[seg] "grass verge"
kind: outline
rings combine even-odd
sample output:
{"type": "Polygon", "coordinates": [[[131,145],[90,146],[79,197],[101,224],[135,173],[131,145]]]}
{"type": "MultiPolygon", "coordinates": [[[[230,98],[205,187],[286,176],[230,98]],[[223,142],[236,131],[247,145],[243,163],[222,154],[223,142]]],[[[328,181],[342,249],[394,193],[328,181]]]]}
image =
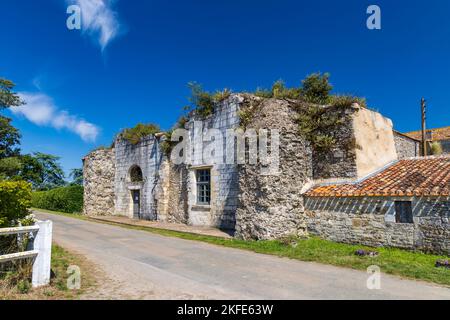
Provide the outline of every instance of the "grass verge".
{"type": "Polygon", "coordinates": [[[77,299],[90,288],[95,285],[95,278],[89,271],[93,269],[87,260],[82,256],[72,253],[54,243],[52,246],[52,254],[51,263],[52,277],[49,285],[39,288],[31,288],[31,264],[25,267],[21,267],[16,271],[7,273],[0,276],[0,300],[48,300],[77,299]],[[73,290],[67,288],[67,280],[70,275],[67,272],[69,266],[74,265],[79,267],[81,271],[81,288],[73,290]]]}
{"type": "Polygon", "coordinates": [[[176,237],[182,239],[200,241],[216,245],[252,251],[258,253],[267,254],[305,261],[316,262],[360,270],[365,270],[372,265],[378,265],[382,272],[416,280],[422,280],[450,286],[450,269],[442,268],[436,268],[435,264],[438,259],[448,259],[448,257],[409,251],[395,248],[371,248],[366,246],[337,243],[313,237],[306,239],[298,239],[287,241],[272,240],[262,241],[248,241],[236,239],[228,239],[217,237],[183,232],[149,227],[126,225],[118,223],[98,221],[85,216],[35,209],[40,211],[85,220],[114,225],[130,229],[150,232],[164,236],[176,237]],[[379,252],[378,256],[374,257],[354,255],[357,249],[372,250],[379,252]]]}

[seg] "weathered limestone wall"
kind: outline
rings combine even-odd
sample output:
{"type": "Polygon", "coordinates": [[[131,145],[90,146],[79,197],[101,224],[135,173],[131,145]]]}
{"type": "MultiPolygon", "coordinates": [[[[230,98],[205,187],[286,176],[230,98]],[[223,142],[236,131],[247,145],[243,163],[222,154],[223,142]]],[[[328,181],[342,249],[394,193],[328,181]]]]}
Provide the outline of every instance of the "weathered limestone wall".
{"type": "Polygon", "coordinates": [[[278,174],[266,175],[262,174],[268,167],[260,163],[240,165],[238,177],[239,187],[239,203],[236,214],[236,236],[245,239],[270,239],[277,238],[287,235],[305,235],[306,227],[301,189],[312,175],[312,157],[310,147],[300,136],[298,132],[298,126],[295,122],[296,112],[286,101],[271,99],[263,101],[257,109],[252,121],[248,124],[246,128],[263,129],[278,129],[280,134],[279,169],[278,174]]]}
{"type": "Polygon", "coordinates": [[[394,138],[397,155],[398,159],[401,159],[413,157],[420,156],[420,144],[419,142],[408,137],[404,135],[398,133],[394,131],[394,138]]]}
{"type": "Polygon", "coordinates": [[[115,185],[115,214],[133,218],[132,190],[140,190],[141,196],[141,219],[156,220],[156,190],[159,179],[159,171],[163,158],[163,154],[160,149],[157,139],[153,135],[141,140],[138,144],[134,145],[120,138],[115,141],[115,160],[116,164],[115,185]],[[129,173],[132,166],[138,165],[141,168],[143,176],[143,182],[139,183],[131,182],[129,173]]]}
{"type": "Polygon", "coordinates": [[[115,172],[114,149],[102,149],[91,152],[83,160],[84,195],[84,204],[83,213],[90,216],[99,215],[112,215],[114,211],[114,180],[115,172]]]}
{"type": "Polygon", "coordinates": [[[353,128],[355,137],[356,149],[355,147],[357,174],[358,178],[363,177],[397,159],[397,154],[395,146],[391,120],[382,116],[380,113],[369,110],[365,108],[361,108],[353,115],[353,128]]]}
{"type": "Polygon", "coordinates": [[[186,169],[179,172],[183,174],[183,179],[186,179],[186,189],[182,186],[180,190],[186,190],[187,196],[188,204],[188,223],[192,225],[198,225],[213,226],[225,229],[235,229],[235,214],[237,206],[238,187],[237,180],[237,168],[235,163],[226,163],[226,150],[227,144],[232,142],[227,140],[227,130],[233,130],[239,128],[239,119],[238,114],[239,106],[243,99],[238,95],[234,95],[216,106],[215,113],[205,119],[192,119],[186,126],[189,130],[190,136],[189,135],[190,142],[194,147],[188,155],[190,165],[186,169]],[[211,170],[211,202],[210,206],[197,204],[197,199],[196,170],[206,168],[211,170]],[[215,129],[214,139],[222,139],[223,148],[219,150],[208,149],[213,139],[205,135],[208,129],[215,129]],[[194,123],[195,120],[201,122],[194,123]],[[198,147],[201,143],[202,147],[198,147]]]}
{"type": "Polygon", "coordinates": [[[409,249],[416,249],[424,251],[450,255],[450,198],[390,198],[372,197],[358,198],[305,198],[305,205],[307,218],[308,232],[332,241],[373,246],[388,246],[409,249]],[[401,224],[395,222],[394,200],[412,201],[414,224],[401,224]]]}

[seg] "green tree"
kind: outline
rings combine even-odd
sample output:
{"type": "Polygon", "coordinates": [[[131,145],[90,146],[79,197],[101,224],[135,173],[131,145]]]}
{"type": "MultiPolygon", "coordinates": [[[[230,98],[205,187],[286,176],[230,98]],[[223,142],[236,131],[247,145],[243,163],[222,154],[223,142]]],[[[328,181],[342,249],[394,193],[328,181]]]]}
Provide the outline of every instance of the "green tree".
{"type": "MultiPolygon", "coordinates": [[[[11,119],[0,115],[0,159],[18,156],[20,151],[17,146],[20,144],[20,140],[21,136],[19,132],[16,128],[11,125],[11,119]]],[[[13,106],[19,106],[25,103],[20,99],[17,93],[14,92],[13,89],[15,85],[12,81],[6,79],[0,78],[0,111],[13,106]]]]}
{"type": "Polygon", "coordinates": [[[72,178],[72,185],[78,185],[82,186],[83,184],[83,169],[79,168],[74,168],[76,169],[72,169],[69,176],[72,178]]]}
{"type": "Polygon", "coordinates": [[[31,154],[27,154],[20,157],[21,166],[20,171],[18,174],[19,177],[24,180],[31,183],[34,189],[38,189],[42,186],[43,182],[43,167],[39,161],[31,154]]]}
{"type": "Polygon", "coordinates": [[[12,81],[2,78],[0,78],[0,110],[8,108],[14,106],[19,106],[24,104],[24,103],[20,98],[17,93],[12,90],[15,86],[15,85],[12,81]]]}
{"type": "Polygon", "coordinates": [[[20,157],[10,157],[6,158],[0,159],[0,180],[7,180],[18,179],[22,168],[22,163],[20,159],[20,157]]]}
{"type": "Polygon", "coordinates": [[[20,140],[21,136],[19,130],[11,125],[11,119],[6,117],[0,116],[0,160],[9,157],[15,157],[20,154],[20,150],[17,146],[20,144],[20,140]]]}
{"type": "Polygon", "coordinates": [[[47,190],[66,185],[65,179],[64,181],[65,176],[62,168],[58,161],[59,161],[60,157],[39,152],[35,152],[32,157],[35,159],[30,162],[30,177],[37,180],[33,181],[26,180],[32,183],[35,189],[43,190],[47,190]]]}

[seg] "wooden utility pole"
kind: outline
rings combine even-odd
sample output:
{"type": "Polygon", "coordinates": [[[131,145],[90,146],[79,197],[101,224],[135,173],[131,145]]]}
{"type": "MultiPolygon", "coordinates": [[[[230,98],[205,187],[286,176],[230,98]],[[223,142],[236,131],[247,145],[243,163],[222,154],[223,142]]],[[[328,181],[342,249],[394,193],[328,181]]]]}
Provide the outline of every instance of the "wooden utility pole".
{"type": "Polygon", "coordinates": [[[422,156],[427,156],[428,152],[427,152],[426,133],[426,101],[423,97],[421,100],[421,108],[422,128],[422,156]]]}

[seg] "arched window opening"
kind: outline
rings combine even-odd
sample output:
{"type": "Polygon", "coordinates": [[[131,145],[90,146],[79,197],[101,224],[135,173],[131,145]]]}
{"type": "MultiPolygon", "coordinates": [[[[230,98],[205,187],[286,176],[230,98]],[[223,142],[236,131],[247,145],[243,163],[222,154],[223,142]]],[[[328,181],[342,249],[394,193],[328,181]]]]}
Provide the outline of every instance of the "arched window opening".
{"type": "Polygon", "coordinates": [[[131,167],[130,172],[130,181],[133,182],[142,182],[143,180],[143,176],[141,168],[139,166],[135,165],[136,166],[131,167]]]}

